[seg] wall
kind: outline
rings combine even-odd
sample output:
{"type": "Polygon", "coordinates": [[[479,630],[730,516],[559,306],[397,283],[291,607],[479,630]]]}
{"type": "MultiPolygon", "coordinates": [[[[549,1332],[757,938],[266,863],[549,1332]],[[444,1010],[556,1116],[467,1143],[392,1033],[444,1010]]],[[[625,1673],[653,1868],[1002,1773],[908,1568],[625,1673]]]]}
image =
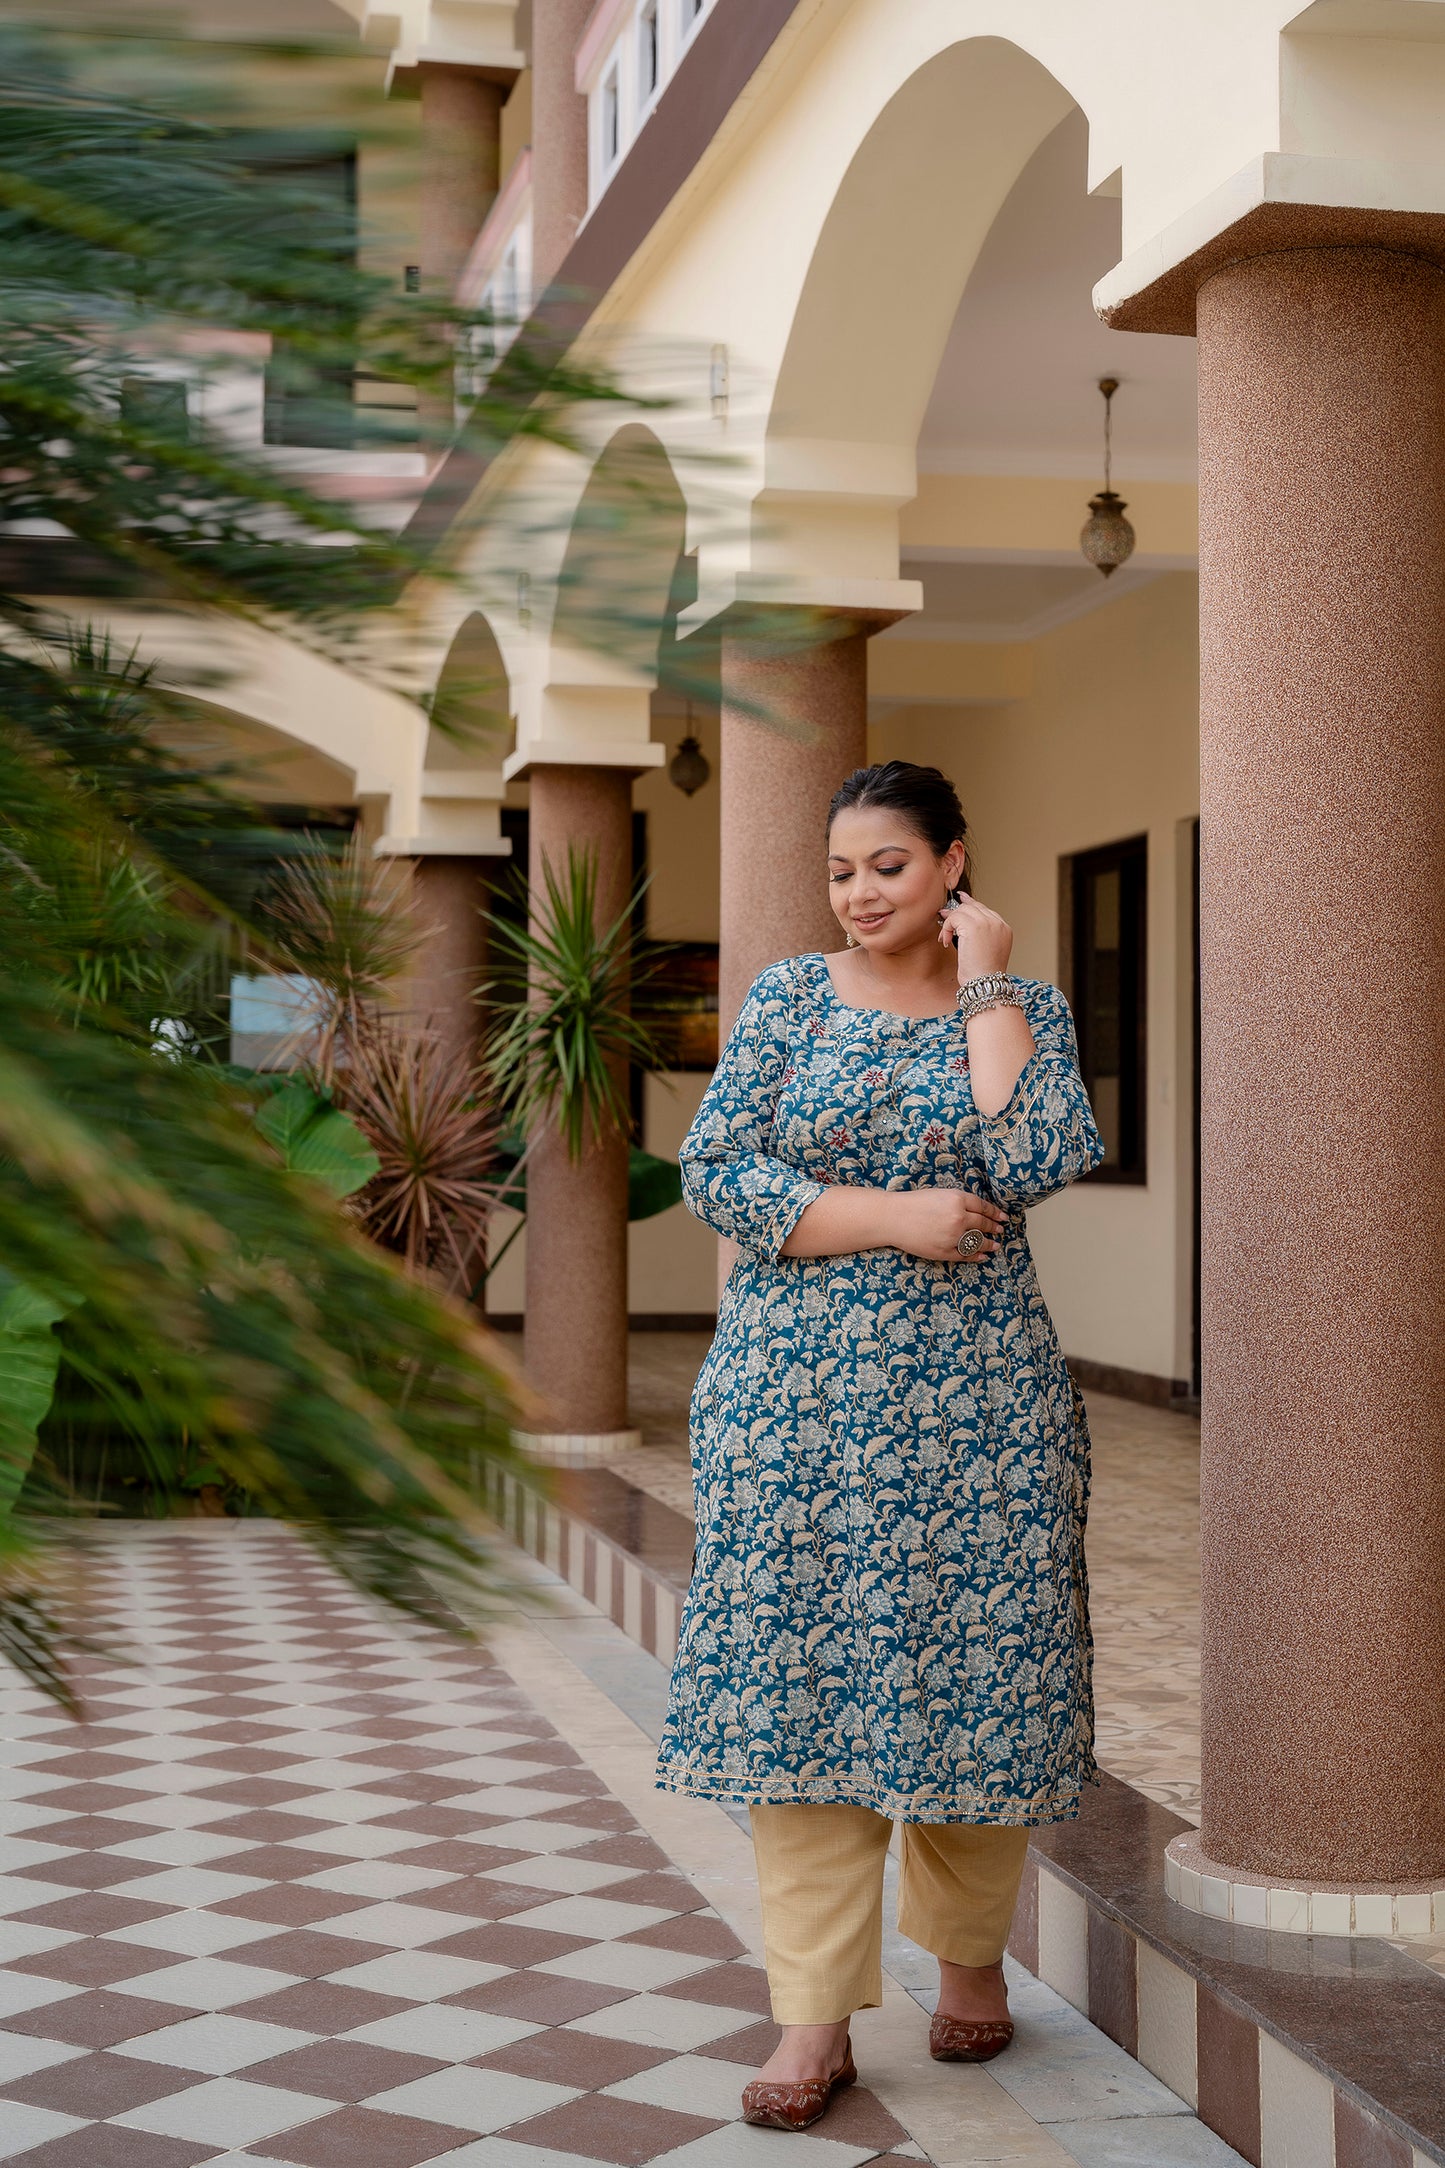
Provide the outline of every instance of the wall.
{"type": "Polygon", "coordinates": [[[1193,575],[1172,572],[1035,642],[1032,692],[1008,706],[903,710],[872,734],[871,755],[933,761],[956,779],[975,837],[978,891],[1015,929],[1014,967],[1020,974],[1058,979],[1058,857],[1147,831],[1149,839],[1148,1182],[1142,1187],[1083,1185],[1037,1208],[1030,1225],[1042,1282],[1067,1354],[1168,1378],[1188,1378],[1190,1349],[1192,1185],[1190,1106],[1192,1052],[1188,1034],[1188,884],[1180,876],[1190,819],[1198,810],[1197,586],[1193,575]]]}
{"type": "MultiPolygon", "coordinates": [[[[1143,1187],[1083,1185],[1037,1209],[1030,1226],[1042,1281],[1067,1354],[1172,1380],[1189,1376],[1192,1209],[1188,944],[1188,823],[1198,811],[1197,585],[1192,573],[1166,573],[1033,643],[1029,690],[1008,704],[900,708],[870,732],[870,757],[935,761],[957,780],[974,833],[979,892],[1015,927],[1014,967],[1023,974],[1058,979],[1058,857],[1142,832],[1149,834],[1148,1181],[1143,1187]]],[[[717,938],[717,722],[704,714],[695,725],[714,770],[713,782],[688,801],[658,771],[638,781],[636,803],[650,812],[651,930],[663,939],[717,938]]],[[[703,1313],[715,1300],[715,1245],[711,1234],[680,1207],[632,1229],[629,1301],[634,1314],[703,1313]]],[[[702,1075],[681,1075],[648,1083],[645,1134],[650,1150],[675,1153],[707,1082],[702,1075]]],[[[491,1284],[490,1306],[499,1312],[521,1309],[521,1241],[491,1284]]],[[[684,724],[658,714],[654,734],[674,745],[684,724]]]]}

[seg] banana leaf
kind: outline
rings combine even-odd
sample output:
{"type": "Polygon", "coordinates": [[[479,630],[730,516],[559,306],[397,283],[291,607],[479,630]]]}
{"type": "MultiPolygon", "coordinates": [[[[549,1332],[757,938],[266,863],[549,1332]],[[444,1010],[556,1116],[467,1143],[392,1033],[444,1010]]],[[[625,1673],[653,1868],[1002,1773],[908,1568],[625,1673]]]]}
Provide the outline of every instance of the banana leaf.
{"type": "Polygon", "coordinates": [[[355,1193],[376,1174],[381,1163],[355,1123],[299,1077],[267,1097],[254,1117],[257,1129],[278,1152],[287,1168],[313,1179],[332,1196],[340,1200],[355,1193]]]}
{"type": "Polygon", "coordinates": [[[0,1268],[0,1517],[10,1515],[35,1455],[39,1425],[51,1406],[61,1350],[52,1328],[66,1313],[65,1306],[33,1290],[0,1268]]]}

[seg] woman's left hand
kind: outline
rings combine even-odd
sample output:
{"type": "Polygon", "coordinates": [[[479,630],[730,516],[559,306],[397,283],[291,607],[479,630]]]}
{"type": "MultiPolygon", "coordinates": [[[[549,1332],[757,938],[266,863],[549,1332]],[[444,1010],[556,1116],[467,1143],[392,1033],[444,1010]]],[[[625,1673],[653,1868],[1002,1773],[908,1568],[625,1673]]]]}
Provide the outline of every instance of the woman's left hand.
{"type": "Polygon", "coordinates": [[[1012,929],[999,915],[989,910],[972,897],[966,896],[941,916],[939,938],[941,944],[956,942],[958,982],[962,985],[974,978],[1007,971],[1012,945],[1012,929]]]}

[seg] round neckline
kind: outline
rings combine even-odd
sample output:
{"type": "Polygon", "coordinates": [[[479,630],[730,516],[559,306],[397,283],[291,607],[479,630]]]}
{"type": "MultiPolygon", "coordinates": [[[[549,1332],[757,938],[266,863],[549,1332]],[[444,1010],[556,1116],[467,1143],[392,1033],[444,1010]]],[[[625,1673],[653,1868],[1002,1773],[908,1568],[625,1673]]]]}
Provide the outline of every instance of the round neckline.
{"type": "Polygon", "coordinates": [[[820,973],[824,988],[834,1008],[844,1015],[881,1020],[890,1024],[915,1026],[947,1024],[957,1013],[956,1008],[924,1015],[912,1015],[879,1007],[854,1004],[843,1000],[837,989],[824,952],[813,952],[805,961],[815,965],[820,973]]]}

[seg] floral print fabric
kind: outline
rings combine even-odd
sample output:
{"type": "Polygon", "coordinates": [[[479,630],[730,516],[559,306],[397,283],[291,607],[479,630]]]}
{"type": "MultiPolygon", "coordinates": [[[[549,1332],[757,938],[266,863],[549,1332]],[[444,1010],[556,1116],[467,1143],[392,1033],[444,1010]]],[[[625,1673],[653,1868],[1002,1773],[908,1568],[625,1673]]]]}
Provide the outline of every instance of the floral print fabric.
{"type": "Polygon", "coordinates": [[[732,1801],[848,1802],[906,1821],[1031,1824],[1069,1818],[1094,1771],[1084,1531],[1088,1483],[1088,1432],[1033,1271],[1024,1211],[1097,1164],[1103,1153],[1078,1070],[1071,1016],[1057,988],[1019,981],[1037,1050],[1000,1115],[982,1118],[972,1102],[965,1028],[954,1015],[916,1020],[842,1004],[821,954],[772,966],[754,983],[681,1154],[685,1200],[700,1218],[741,1245],[691,1405],[698,1553],[682,1622],[657,1775],[662,1788],[732,1801]],[[778,1255],[806,1207],[829,1185],[967,1188],[993,1197],[1009,1214],[1000,1249],[982,1264],[935,1263],[886,1249],[812,1260],[778,1255]]]}

